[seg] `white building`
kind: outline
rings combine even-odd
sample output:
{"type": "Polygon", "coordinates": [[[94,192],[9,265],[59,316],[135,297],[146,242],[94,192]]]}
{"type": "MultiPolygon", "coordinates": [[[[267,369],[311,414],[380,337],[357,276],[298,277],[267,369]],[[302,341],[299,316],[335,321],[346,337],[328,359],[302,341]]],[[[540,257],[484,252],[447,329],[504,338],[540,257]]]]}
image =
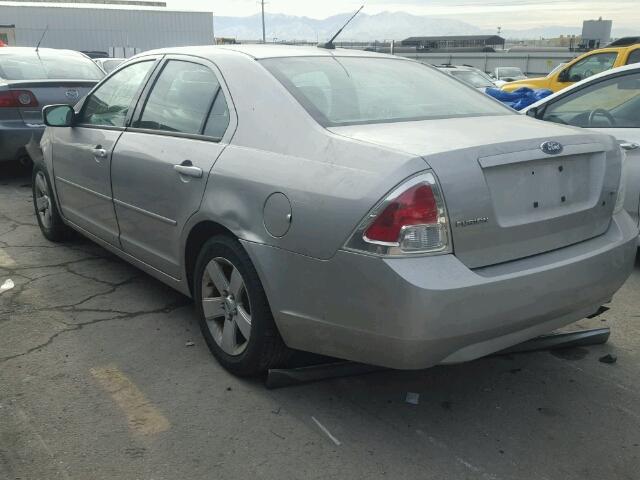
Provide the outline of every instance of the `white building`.
{"type": "Polygon", "coordinates": [[[162,2],[149,2],[121,0],[94,0],[99,6],[86,6],[87,1],[83,1],[84,5],[57,5],[49,0],[45,3],[0,2],[0,32],[10,45],[21,46],[35,46],[43,35],[42,47],[71,49],[82,51],[100,51],[109,53],[113,56],[129,56],[135,53],[156,48],[213,44],[213,14],[209,12],[192,12],[167,10],[162,2]]]}
{"type": "Polygon", "coordinates": [[[612,20],[603,20],[601,16],[598,20],[587,20],[583,22],[582,40],[581,41],[583,46],[590,49],[603,47],[609,43],[611,39],[612,25],[612,20]]]}

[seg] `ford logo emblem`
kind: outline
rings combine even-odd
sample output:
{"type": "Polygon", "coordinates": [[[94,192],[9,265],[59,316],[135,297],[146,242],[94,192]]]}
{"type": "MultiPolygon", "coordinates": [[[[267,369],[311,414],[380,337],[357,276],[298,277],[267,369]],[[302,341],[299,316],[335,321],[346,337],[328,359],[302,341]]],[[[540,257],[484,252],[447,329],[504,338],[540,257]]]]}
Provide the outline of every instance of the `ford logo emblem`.
{"type": "Polygon", "coordinates": [[[65,95],[68,99],[73,100],[77,99],[79,97],[79,93],[78,90],[74,89],[70,89],[65,92],[65,95]]]}
{"type": "Polygon", "coordinates": [[[558,142],[552,141],[547,141],[543,143],[542,143],[540,147],[541,150],[545,153],[549,155],[555,155],[560,154],[563,150],[563,145],[558,142]]]}

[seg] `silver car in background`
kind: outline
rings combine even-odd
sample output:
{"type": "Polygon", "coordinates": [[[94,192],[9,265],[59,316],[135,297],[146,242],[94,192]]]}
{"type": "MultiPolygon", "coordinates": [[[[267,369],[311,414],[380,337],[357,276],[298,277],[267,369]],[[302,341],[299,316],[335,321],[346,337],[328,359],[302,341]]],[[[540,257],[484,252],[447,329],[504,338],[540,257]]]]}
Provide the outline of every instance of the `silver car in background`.
{"type": "MultiPolygon", "coordinates": [[[[626,153],[624,165],[625,208],[634,220],[640,227],[640,64],[632,64],[597,74],[560,91],[530,106],[521,113],[546,121],[585,128],[615,136],[626,153]]],[[[637,243],[640,247],[640,236],[637,243]]]]}
{"type": "Polygon", "coordinates": [[[63,240],[71,227],[194,300],[202,332],[214,356],[232,373],[249,376],[282,363],[292,348],[395,368],[414,369],[478,358],[591,315],[617,291],[633,269],[638,231],[619,199],[622,154],[613,137],[539,121],[518,114],[431,67],[406,59],[359,51],[277,46],[218,46],[151,51],[133,58],[97,86],[77,107],[46,106],[47,129],[39,151],[34,150],[34,206],[42,232],[50,240],[63,240]]]}
{"type": "Polygon", "coordinates": [[[0,49],[0,162],[19,160],[24,161],[28,158],[24,146],[32,140],[39,141],[43,131],[42,109],[46,104],[65,103],[73,106],[100,80],[104,77],[103,71],[94,64],[92,60],[79,52],[41,48],[4,47],[0,49]]]}
{"type": "Polygon", "coordinates": [[[121,64],[127,60],[124,58],[97,58],[92,60],[99,66],[108,74],[114,71],[121,64]]]}
{"type": "Polygon", "coordinates": [[[496,85],[489,75],[476,68],[465,65],[460,66],[456,65],[444,64],[442,65],[433,65],[438,69],[458,79],[472,87],[484,93],[487,88],[494,88],[496,85]]]}

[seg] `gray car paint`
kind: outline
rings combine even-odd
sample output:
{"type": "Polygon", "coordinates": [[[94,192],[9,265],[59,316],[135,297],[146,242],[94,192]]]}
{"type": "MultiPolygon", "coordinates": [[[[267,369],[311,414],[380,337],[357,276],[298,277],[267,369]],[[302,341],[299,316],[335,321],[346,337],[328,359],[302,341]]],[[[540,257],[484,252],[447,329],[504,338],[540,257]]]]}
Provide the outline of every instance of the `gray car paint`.
{"type": "MultiPolygon", "coordinates": [[[[0,162],[19,159],[25,153],[24,146],[32,140],[39,141],[44,130],[44,126],[42,118],[42,107],[46,105],[67,103],[73,106],[80,100],[96,85],[97,81],[74,79],[58,80],[54,79],[28,80],[8,80],[0,78],[0,91],[15,89],[32,91],[38,101],[38,106],[15,109],[0,109],[0,162]],[[67,92],[75,94],[68,97],[67,92]]],[[[92,62],[89,58],[78,52],[42,48],[40,51],[50,56],[61,55],[67,56],[72,55],[86,58],[87,62],[92,62]]],[[[0,55],[18,52],[33,55],[34,50],[29,48],[13,47],[3,47],[0,51],[0,55]]]]}
{"type": "MultiPolygon", "coordinates": [[[[92,232],[65,216],[66,222],[137,266],[184,293],[191,294],[185,252],[190,233],[204,222],[215,222],[239,238],[255,265],[266,291],[278,327],[288,346],[398,368],[422,368],[444,361],[469,360],[582,318],[610,299],[631,272],[637,231],[626,212],[612,217],[610,209],[591,211],[591,231],[572,238],[570,214],[568,236],[575,244],[556,238],[559,230],[552,217],[540,231],[540,222],[527,230],[536,240],[523,246],[493,231],[506,253],[506,258],[488,244],[492,234],[483,237],[485,259],[471,248],[474,229],[454,237],[454,254],[389,258],[344,251],[345,242],[368,211],[393,188],[411,176],[432,167],[442,184],[451,219],[490,211],[490,194],[476,185],[468,191],[465,185],[482,183],[478,159],[507,154],[529,154],[541,141],[553,139],[598,150],[602,167],[601,192],[616,187],[609,178],[619,178],[620,153],[612,138],[539,122],[513,114],[494,117],[440,120],[323,129],[254,58],[299,55],[342,55],[376,57],[373,53],[282,47],[258,46],[250,47],[198,47],[151,52],[147,55],[185,55],[213,62],[238,121],[217,145],[166,135],[150,135],[148,141],[135,132],[121,145],[115,146],[130,163],[114,168],[111,199],[130,202],[147,213],[177,221],[174,228],[147,219],[143,229],[131,228],[127,248],[127,226],[143,218],[132,216],[120,226],[122,247],[112,244],[108,235],[92,232]],[[183,160],[186,141],[192,161],[208,173],[200,182],[187,182],[183,191],[163,190],[174,184],[152,169],[183,160]],[[291,206],[291,228],[281,237],[272,236],[264,226],[263,210],[266,199],[276,191],[287,196],[291,206]],[[145,234],[150,238],[162,236],[164,243],[138,238],[145,234]],[[185,209],[171,211],[173,201],[185,209]],[[197,208],[194,203],[202,190],[201,203],[197,208]]],[[[50,175],[57,167],[50,154],[60,129],[48,128],[42,143],[43,159],[50,175]]],[[[56,180],[57,200],[65,213],[64,199],[56,180]]]]}

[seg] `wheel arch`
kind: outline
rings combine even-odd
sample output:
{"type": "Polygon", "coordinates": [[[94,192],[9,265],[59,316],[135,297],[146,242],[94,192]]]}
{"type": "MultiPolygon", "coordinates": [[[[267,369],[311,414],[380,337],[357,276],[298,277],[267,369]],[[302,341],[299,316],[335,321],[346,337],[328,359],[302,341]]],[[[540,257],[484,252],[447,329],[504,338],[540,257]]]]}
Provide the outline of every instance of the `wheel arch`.
{"type": "Polygon", "coordinates": [[[184,259],[185,277],[187,281],[187,286],[193,297],[193,273],[198,256],[202,247],[207,240],[213,236],[218,235],[226,235],[237,240],[239,238],[233,232],[223,225],[217,222],[210,220],[202,220],[191,227],[185,242],[184,253],[184,259]]]}

